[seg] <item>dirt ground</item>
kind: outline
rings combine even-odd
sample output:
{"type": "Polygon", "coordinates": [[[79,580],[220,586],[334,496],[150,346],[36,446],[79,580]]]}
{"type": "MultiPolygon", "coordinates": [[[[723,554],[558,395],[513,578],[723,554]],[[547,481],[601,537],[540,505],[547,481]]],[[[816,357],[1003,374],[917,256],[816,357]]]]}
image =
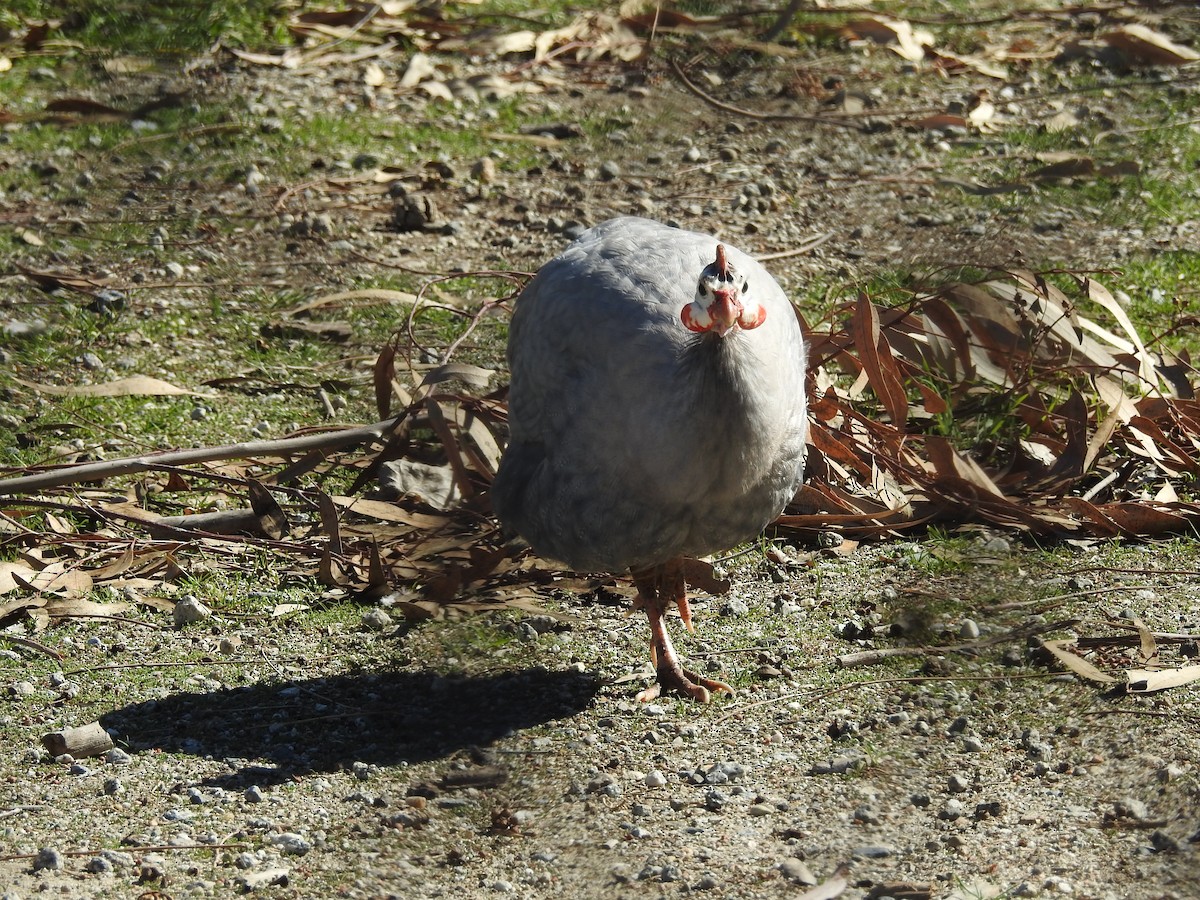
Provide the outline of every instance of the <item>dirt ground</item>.
{"type": "MultiPolygon", "coordinates": [[[[740,687],[707,707],[632,699],[648,677],[645,625],[612,596],[560,594],[541,618],[482,617],[450,625],[406,624],[363,609],[360,622],[223,617],[183,630],[80,622],[59,635],[70,655],[59,668],[10,648],[0,660],[7,732],[0,803],[0,897],[222,897],[246,890],[278,897],[798,897],[822,882],[813,897],[1074,897],[1101,900],[1186,900],[1199,896],[1200,736],[1191,686],[1136,699],[1048,669],[1029,634],[1112,634],[1108,619],[1137,616],[1160,635],[1200,633],[1200,557],[1193,542],[1042,549],[983,531],[948,542],[870,542],[845,555],[799,545],[771,563],[754,553],[732,560],[733,592],[697,602],[697,637],[682,640],[683,655],[740,687]],[[48,722],[73,722],[71,684],[105,700],[100,718],[122,750],[104,757],[53,762],[38,747],[48,722]],[[857,650],[926,645],[976,644],[846,669],[836,659],[857,650]],[[153,669],[151,681],[105,666],[126,662],[153,669]]],[[[381,272],[376,259],[425,271],[532,270],[567,243],[573,226],[633,212],[720,234],[752,254],[786,254],[767,264],[793,296],[845,296],[880,274],[905,269],[924,279],[951,265],[1106,268],[1154,249],[1188,247],[1196,222],[1134,230],[1062,195],[1031,189],[984,199],[946,180],[945,161],[968,147],[979,183],[1004,168],[1004,130],[905,128],[905,121],[976,96],[984,76],[936,77],[862,47],[762,66],[713,65],[707,89],[728,105],[799,118],[749,118],[700,100],[664,65],[556,70],[560,84],[522,99],[522,113],[539,125],[588,123],[581,136],[544,143],[536,166],[505,168],[506,142],[495,142],[495,178],[479,158],[428,159],[448,170],[411,165],[410,192],[437,211],[419,230],[395,232],[395,200],[356,166],[353,142],[335,147],[302,182],[276,179],[272,120],[356,105],[374,130],[417,117],[490,132],[489,101],[448,105],[386,85],[364,92],[360,64],[287,71],[223,59],[172,78],[120,76],[103,86],[106,102],[127,106],[182,87],[190,104],[238,95],[262,139],[263,190],[205,180],[203,165],[186,157],[162,162],[199,179],[182,233],[208,217],[246,224],[177,252],[184,263],[307,294],[329,293],[381,272]],[[813,123],[836,75],[880,108],[878,122],[862,130],[813,123]]],[[[81,149],[62,158],[61,184],[85,169],[99,180],[93,204],[117,200],[134,167],[81,149]]],[[[1064,101],[1018,79],[1000,105],[1000,117],[1034,123],[1059,113],[1064,101]]],[[[1144,88],[1125,85],[1087,96],[1088,115],[1129,121],[1144,88]]],[[[71,219],[59,192],[5,197],[7,216],[71,219]]],[[[190,353],[234,354],[233,348],[172,351],[164,374],[186,382],[190,353]]],[[[164,314],[175,303],[203,303],[195,289],[161,287],[164,314]]],[[[1119,670],[1133,650],[1112,645],[1103,663],[1119,670]]],[[[458,60],[463,77],[497,68],[458,60]]],[[[122,266],[119,248],[95,265],[122,266]]]]}

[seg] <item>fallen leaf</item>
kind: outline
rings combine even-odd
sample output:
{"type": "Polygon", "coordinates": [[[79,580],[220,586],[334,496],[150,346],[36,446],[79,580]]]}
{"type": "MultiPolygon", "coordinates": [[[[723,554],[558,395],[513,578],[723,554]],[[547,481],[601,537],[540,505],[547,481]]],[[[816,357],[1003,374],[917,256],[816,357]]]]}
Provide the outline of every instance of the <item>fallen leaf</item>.
{"type": "Polygon", "coordinates": [[[903,58],[916,62],[925,59],[926,47],[932,46],[934,42],[931,34],[924,30],[914,30],[911,24],[906,21],[882,17],[870,17],[847,21],[843,27],[848,31],[861,37],[887,46],[903,58]]]}
{"type": "Polygon", "coordinates": [[[1126,689],[1131,693],[1139,694],[1155,692],[1189,684],[1200,679],[1200,664],[1174,669],[1151,670],[1143,669],[1131,669],[1126,672],[1127,682],[1126,689]]]}
{"type": "Polygon", "coordinates": [[[365,67],[363,75],[363,83],[370,87],[378,87],[383,85],[386,81],[386,76],[383,70],[377,63],[371,62],[365,67]]]}
{"type": "Polygon", "coordinates": [[[1116,683],[1117,679],[1105,673],[1083,658],[1065,648],[1074,641],[1066,639],[1043,641],[1042,646],[1050,652],[1058,662],[1073,673],[1084,679],[1103,684],[1109,684],[1116,683]]]}
{"type": "Polygon", "coordinates": [[[162,396],[185,395],[199,396],[198,392],[179,388],[165,381],[148,376],[138,375],[99,384],[71,386],[52,385],[14,379],[19,383],[38,392],[59,396],[89,396],[104,397],[127,396],[162,396]]]}
{"type": "Polygon", "coordinates": [[[1134,23],[1124,26],[1114,31],[1101,35],[1101,39],[1119,51],[1133,64],[1151,66],[1179,66],[1200,60],[1200,54],[1191,48],[1176,43],[1165,35],[1146,26],[1134,23]]]}

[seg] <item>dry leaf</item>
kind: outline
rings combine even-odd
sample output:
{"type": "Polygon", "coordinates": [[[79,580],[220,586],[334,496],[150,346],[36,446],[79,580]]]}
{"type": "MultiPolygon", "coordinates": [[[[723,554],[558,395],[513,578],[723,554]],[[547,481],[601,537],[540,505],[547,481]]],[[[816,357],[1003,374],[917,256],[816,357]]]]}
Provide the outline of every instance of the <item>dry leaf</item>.
{"type": "Polygon", "coordinates": [[[383,70],[378,64],[371,62],[364,68],[363,79],[364,84],[370,87],[378,87],[383,85],[386,81],[386,76],[383,70]]]}
{"type": "Polygon", "coordinates": [[[1127,682],[1126,689],[1131,693],[1150,693],[1181,686],[1200,680],[1200,664],[1180,668],[1159,670],[1131,669],[1126,672],[1127,682]]]}
{"type": "Polygon", "coordinates": [[[399,87],[404,88],[414,87],[420,83],[434,77],[437,73],[437,67],[430,56],[420,52],[416,52],[411,57],[399,82],[399,87]]]}
{"type": "Polygon", "coordinates": [[[0,562],[0,594],[4,594],[19,588],[27,588],[36,576],[37,572],[28,566],[18,562],[0,562]]]}
{"type": "Polygon", "coordinates": [[[201,396],[197,392],[179,388],[165,381],[152,377],[139,375],[101,384],[70,386],[51,385],[14,379],[23,385],[39,392],[59,396],[92,396],[101,397],[124,396],[162,396],[185,395],[201,396]]]}
{"type": "Polygon", "coordinates": [[[926,49],[934,44],[933,36],[926,30],[916,30],[906,21],[882,17],[871,17],[848,21],[843,27],[850,32],[879,44],[884,44],[903,58],[916,62],[925,59],[926,49]]]}
{"type": "Polygon", "coordinates": [[[1176,43],[1164,34],[1139,24],[1130,24],[1109,33],[1102,35],[1101,39],[1119,51],[1134,65],[1160,66],[1180,66],[1200,59],[1200,54],[1190,48],[1176,43]]]}
{"type": "Polygon", "coordinates": [[[1047,640],[1043,642],[1043,647],[1049,651],[1059,663],[1076,675],[1087,680],[1103,684],[1109,684],[1116,683],[1117,679],[1103,672],[1085,659],[1066,649],[1066,646],[1075,643],[1071,640],[1062,639],[1058,640],[1047,640]]]}

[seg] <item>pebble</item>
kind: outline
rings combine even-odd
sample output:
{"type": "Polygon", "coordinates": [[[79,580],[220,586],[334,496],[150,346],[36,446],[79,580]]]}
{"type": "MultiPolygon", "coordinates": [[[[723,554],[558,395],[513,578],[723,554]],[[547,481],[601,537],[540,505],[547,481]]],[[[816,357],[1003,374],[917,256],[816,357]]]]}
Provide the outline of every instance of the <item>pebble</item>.
{"type": "Polygon", "coordinates": [[[512,893],[515,891],[515,887],[512,882],[501,879],[492,883],[491,888],[495,893],[512,893]]]}
{"type": "Polygon", "coordinates": [[[599,169],[599,176],[601,180],[608,181],[614,180],[620,176],[621,172],[620,166],[616,163],[612,161],[607,161],[602,163],[599,169]]]}
{"type": "Polygon", "coordinates": [[[176,261],[168,261],[164,267],[169,274],[176,278],[182,277],[185,272],[184,266],[176,261]]]}
{"type": "Polygon", "coordinates": [[[286,855],[306,855],[312,848],[312,843],[306,838],[299,834],[292,832],[283,832],[269,836],[269,842],[286,855]]]}
{"type": "Polygon", "coordinates": [[[818,883],[815,876],[805,862],[796,858],[789,858],[780,862],[777,867],[785,879],[797,884],[812,886],[818,883]]]}
{"type": "Polygon", "coordinates": [[[38,849],[33,861],[32,867],[35,872],[45,870],[56,871],[64,869],[65,860],[63,856],[57,849],[48,847],[38,849]]]}
{"type": "Polygon", "coordinates": [[[980,638],[980,629],[978,624],[972,619],[966,619],[960,624],[959,634],[961,638],[968,640],[974,640],[980,638]]]}
{"type": "Polygon", "coordinates": [[[264,801],[264,795],[260,787],[256,785],[251,785],[244,791],[244,797],[247,802],[254,803],[258,803],[264,801]]]}
{"type": "Polygon", "coordinates": [[[650,788],[656,788],[665,786],[667,782],[666,776],[659,770],[655,769],[647,773],[644,778],[645,785],[650,788]]]}
{"type": "Polygon", "coordinates": [[[985,746],[979,738],[972,736],[963,737],[962,746],[963,752],[974,753],[984,752],[985,746]]]}
{"type": "Polygon", "coordinates": [[[744,616],[749,612],[749,608],[745,601],[740,598],[735,598],[730,599],[723,603],[719,610],[719,615],[726,617],[733,617],[744,616]]]}
{"type": "Polygon", "coordinates": [[[960,793],[969,790],[971,786],[971,780],[961,773],[954,773],[948,779],[948,790],[952,793],[960,793]]]}
{"type": "Polygon", "coordinates": [[[856,858],[865,859],[881,859],[889,857],[895,854],[895,848],[888,845],[865,845],[851,850],[851,856],[856,858]]]}
{"type": "Polygon", "coordinates": [[[244,891],[249,892],[272,886],[287,886],[290,870],[283,867],[277,867],[256,872],[247,872],[234,880],[244,891]]]}
{"type": "Polygon", "coordinates": [[[752,805],[748,809],[748,814],[753,817],[762,817],[770,815],[774,812],[774,808],[769,803],[757,803],[752,805]]]}
{"type": "Polygon", "coordinates": [[[113,865],[109,860],[102,856],[96,856],[89,860],[85,865],[85,871],[94,874],[107,874],[113,872],[113,865]]]}
{"type": "Polygon", "coordinates": [[[188,595],[176,602],[173,612],[174,623],[178,627],[208,619],[212,615],[212,611],[195,597],[188,595]]]}
{"type": "Polygon", "coordinates": [[[387,628],[393,624],[393,619],[387,612],[379,608],[373,608],[364,614],[361,621],[364,628],[370,631],[381,631],[387,628]]]}
{"type": "Polygon", "coordinates": [[[939,814],[940,818],[950,821],[958,820],[964,813],[964,806],[961,801],[952,798],[944,804],[939,814]]]}

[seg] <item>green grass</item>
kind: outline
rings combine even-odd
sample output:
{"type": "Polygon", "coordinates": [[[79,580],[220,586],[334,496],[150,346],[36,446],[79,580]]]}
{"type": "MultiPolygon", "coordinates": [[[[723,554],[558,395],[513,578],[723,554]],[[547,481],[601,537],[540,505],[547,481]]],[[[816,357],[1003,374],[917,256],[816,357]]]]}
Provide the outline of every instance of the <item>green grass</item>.
{"type": "Polygon", "coordinates": [[[136,0],[12,0],[8,13],[15,18],[58,20],[61,24],[52,37],[60,37],[93,48],[125,54],[149,54],[181,57],[205,50],[218,40],[233,46],[256,48],[274,45],[286,40],[284,5],[274,0],[181,0],[155,5],[149,14],[147,5],[136,0]]]}

